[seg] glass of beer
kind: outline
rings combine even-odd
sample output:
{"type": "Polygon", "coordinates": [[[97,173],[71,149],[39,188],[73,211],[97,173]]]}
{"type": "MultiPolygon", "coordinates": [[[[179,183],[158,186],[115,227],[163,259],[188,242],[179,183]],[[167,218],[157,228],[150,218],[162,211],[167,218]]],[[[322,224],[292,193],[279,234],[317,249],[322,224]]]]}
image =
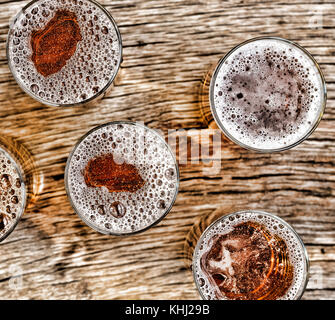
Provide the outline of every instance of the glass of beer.
{"type": "Polygon", "coordinates": [[[0,138],[0,165],[1,169],[0,174],[0,195],[1,199],[0,204],[0,242],[4,240],[14,229],[18,223],[25,209],[27,201],[27,192],[23,170],[20,162],[16,155],[3,144],[0,138]]]}
{"type": "Polygon", "coordinates": [[[210,300],[296,300],[300,299],[306,287],[308,281],[309,263],[307,252],[301,239],[292,227],[282,219],[274,215],[264,212],[252,210],[248,211],[241,211],[223,216],[210,225],[203,233],[198,241],[194,251],[192,269],[196,286],[202,298],[210,300]]]}
{"type": "Polygon", "coordinates": [[[121,37],[117,25],[108,11],[95,1],[91,0],[34,0],[24,7],[18,14],[11,23],[7,41],[7,57],[10,70],[20,87],[33,98],[44,104],[52,106],[70,106],[84,104],[103,95],[112,84],[117,73],[122,59],[122,50],[121,37]]]}
{"type": "Polygon", "coordinates": [[[128,235],[137,233],[145,230],[161,221],[171,209],[176,199],[179,183],[179,171],[175,156],[163,137],[155,131],[139,123],[122,121],[104,124],[91,130],[80,139],[72,151],[68,159],[65,171],[65,184],[69,200],[74,210],[83,221],[89,226],[100,233],[114,235],[128,235]]]}
{"type": "Polygon", "coordinates": [[[297,145],[306,139],[315,129],[320,121],[326,106],[326,84],[322,73],[316,61],[304,48],[290,41],[274,37],[262,37],[249,40],[235,47],[221,59],[215,69],[209,72],[203,85],[209,88],[202,89],[202,101],[208,100],[211,112],[217,125],[229,139],[244,148],[260,152],[274,152],[286,150],[297,145]]]}

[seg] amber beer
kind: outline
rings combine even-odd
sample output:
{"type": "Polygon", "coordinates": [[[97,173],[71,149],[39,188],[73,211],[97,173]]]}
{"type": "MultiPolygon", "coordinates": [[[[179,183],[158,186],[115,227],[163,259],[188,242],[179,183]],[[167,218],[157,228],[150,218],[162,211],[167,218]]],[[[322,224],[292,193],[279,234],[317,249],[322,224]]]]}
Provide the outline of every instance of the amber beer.
{"type": "MultiPolygon", "coordinates": [[[[294,147],[307,138],[314,130],[320,121],[325,108],[326,100],[326,88],[324,78],[316,61],[305,49],[294,43],[284,39],[272,37],[261,37],[244,42],[233,49],[222,58],[216,67],[213,74],[207,77],[204,82],[204,86],[209,85],[209,90],[202,90],[201,102],[205,100],[204,94],[209,91],[207,99],[209,99],[211,111],[218,126],[229,139],[243,147],[260,152],[269,152],[282,151],[294,147]]],[[[208,119],[208,113],[204,111],[204,117],[208,119]]]]}
{"type": "Polygon", "coordinates": [[[131,122],[112,122],[93,129],[80,139],[68,158],[65,174],[65,183],[68,196],[75,211],[86,224],[101,233],[115,235],[127,235],[143,231],[157,223],[170,211],[177,196],[179,181],[179,171],[175,157],[167,143],[157,132],[140,124],[131,122]]]}
{"type": "Polygon", "coordinates": [[[196,246],[193,257],[193,273],[196,285],[202,298],[213,300],[291,300],[300,299],[307,284],[307,278],[309,266],[307,253],[302,241],[293,228],[280,218],[268,212],[252,211],[242,211],[224,216],[217,220],[206,229],[200,238],[196,246]]]}
{"type": "Polygon", "coordinates": [[[118,71],[122,57],[121,37],[116,24],[109,12],[96,2],[92,0],[36,0],[31,2],[20,11],[11,24],[7,42],[7,53],[8,63],[13,75],[21,88],[34,98],[45,104],[55,106],[69,106],[86,103],[102,95],[111,85],[118,71]]]}

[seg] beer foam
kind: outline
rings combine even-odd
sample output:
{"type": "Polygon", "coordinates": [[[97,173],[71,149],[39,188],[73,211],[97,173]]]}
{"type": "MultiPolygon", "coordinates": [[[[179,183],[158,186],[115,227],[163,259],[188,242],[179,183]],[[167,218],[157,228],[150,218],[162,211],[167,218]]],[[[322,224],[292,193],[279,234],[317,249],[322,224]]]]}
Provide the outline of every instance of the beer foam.
{"type": "Polygon", "coordinates": [[[211,94],[212,99],[211,105],[218,123],[230,137],[248,147],[263,150],[272,150],[284,148],[291,146],[307,136],[318,122],[324,106],[325,91],[322,77],[312,58],[300,48],[282,39],[257,39],[242,45],[233,51],[217,69],[217,75],[212,85],[211,94]]]}
{"type": "Polygon", "coordinates": [[[26,92],[47,104],[56,105],[72,105],[88,100],[107,88],[111,81],[117,73],[121,58],[121,45],[117,30],[109,16],[95,3],[88,0],[40,0],[21,11],[15,19],[10,29],[7,45],[8,62],[13,75],[21,86],[26,92]],[[55,15],[57,11],[65,9],[76,14],[81,33],[82,40],[78,42],[76,51],[59,72],[45,77],[38,73],[32,60],[32,49],[30,44],[32,31],[43,29],[55,15]]]}
{"type": "Polygon", "coordinates": [[[0,148],[0,240],[4,239],[13,229],[23,213],[25,207],[26,195],[25,185],[17,165],[7,152],[0,148]]]}
{"type": "MultiPolygon", "coordinates": [[[[197,244],[193,257],[193,274],[199,291],[204,299],[213,300],[217,299],[216,291],[201,267],[201,257],[210,250],[214,238],[219,235],[225,235],[232,231],[234,227],[242,223],[252,221],[264,226],[271,234],[276,235],[285,241],[288,249],[289,259],[293,267],[293,281],[287,292],[279,300],[294,300],[300,295],[305,283],[308,270],[308,265],[306,261],[305,250],[303,244],[298,236],[289,225],[279,218],[264,212],[252,211],[243,211],[235,214],[224,216],[211,225],[202,235],[197,244]]],[[[219,267],[224,268],[231,267],[229,259],[224,259],[227,265],[219,267]]]]}
{"type": "Polygon", "coordinates": [[[179,173],[175,158],[169,147],[159,134],[149,128],[133,123],[112,123],[96,128],[85,137],[75,148],[67,163],[66,178],[65,178],[69,197],[75,210],[86,223],[95,229],[106,234],[128,234],[144,230],[161,219],[169,210],[174,202],[178,191],[179,173]],[[106,154],[112,154],[115,161],[120,164],[124,162],[135,166],[145,182],[144,186],[135,192],[109,192],[107,188],[87,187],[83,173],[88,162],[92,159],[106,154]]]}

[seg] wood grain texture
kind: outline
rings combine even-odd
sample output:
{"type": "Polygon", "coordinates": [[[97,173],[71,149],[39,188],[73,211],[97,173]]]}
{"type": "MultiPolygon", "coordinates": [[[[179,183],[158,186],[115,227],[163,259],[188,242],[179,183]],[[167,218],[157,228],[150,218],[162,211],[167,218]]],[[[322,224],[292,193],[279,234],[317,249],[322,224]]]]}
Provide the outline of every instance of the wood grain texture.
{"type": "Polygon", "coordinates": [[[8,69],[5,50],[9,21],[28,1],[6,1],[0,0],[0,134],[16,139],[30,150],[45,180],[38,201],[27,210],[17,228],[0,246],[0,299],[199,299],[192,277],[183,260],[183,245],[188,233],[198,218],[220,207],[228,212],[240,208],[261,209],[277,214],[292,224],[305,242],[311,261],[311,276],[303,299],[335,299],[335,48],[335,1],[277,1],[255,0],[248,1],[126,0],[100,0],[114,16],[122,34],[124,59],[113,89],[107,96],[91,105],[65,109],[43,106],[22,92],[8,69]],[[222,137],[221,158],[214,161],[220,171],[212,175],[211,165],[203,162],[182,164],[180,190],[175,206],[161,223],[144,233],[132,237],[120,238],[100,235],[82,223],[74,213],[67,199],[64,187],[64,170],[68,154],[78,139],[91,128],[112,120],[142,121],[150,127],[165,130],[183,128],[187,134],[196,136],[208,130],[201,116],[198,93],[201,79],[212,64],[231,48],[244,40],[261,35],[280,36],[297,42],[311,52],[320,64],[327,81],[328,99],[326,112],[318,128],[308,140],[292,150],[277,154],[258,154],[244,150],[222,137]],[[11,289],[18,282],[18,290],[11,289]]]}

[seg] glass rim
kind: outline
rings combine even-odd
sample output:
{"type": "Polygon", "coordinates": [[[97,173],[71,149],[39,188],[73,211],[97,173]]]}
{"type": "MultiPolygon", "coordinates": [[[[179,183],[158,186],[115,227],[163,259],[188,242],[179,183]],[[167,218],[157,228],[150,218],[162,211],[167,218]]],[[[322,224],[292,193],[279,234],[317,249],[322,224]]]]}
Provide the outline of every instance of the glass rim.
{"type": "Polygon", "coordinates": [[[109,80],[107,84],[98,92],[89,98],[79,102],[66,104],[58,104],[42,98],[34,94],[27,88],[23,85],[21,80],[19,79],[14,71],[15,69],[12,65],[12,63],[9,58],[10,55],[9,50],[9,41],[15,24],[18,18],[27,10],[36,3],[44,0],[33,0],[27,4],[15,15],[10,24],[9,29],[7,36],[6,47],[6,51],[7,63],[12,74],[15,80],[22,90],[31,97],[41,103],[48,106],[55,107],[71,107],[83,105],[88,103],[94,100],[106,92],[110,87],[113,83],[119,71],[123,56],[123,50],[122,39],[121,34],[117,25],[113,17],[109,11],[101,4],[94,0],[83,0],[91,3],[103,11],[108,18],[111,22],[115,30],[117,37],[119,45],[119,55],[115,71],[112,76],[109,80]]]}
{"type": "Polygon", "coordinates": [[[326,108],[327,100],[327,91],[325,78],[321,69],[317,61],[305,48],[294,42],[280,37],[272,36],[261,36],[259,37],[255,37],[248,40],[242,42],[234,47],[225,54],[218,62],[214,70],[213,74],[211,78],[209,92],[209,99],[211,112],[216,123],[219,128],[225,135],[229,139],[236,144],[248,150],[255,151],[261,153],[272,153],[284,151],[293,148],[301,143],[309,137],[315,130],[318,126],[322,118],[326,108]],[[320,77],[321,83],[321,92],[323,100],[319,110],[318,115],[315,119],[315,123],[310,128],[302,137],[293,143],[283,147],[270,149],[265,149],[253,147],[243,143],[231,135],[221,122],[216,111],[215,103],[214,98],[214,89],[217,77],[223,63],[237,50],[243,46],[249,43],[254,42],[260,40],[275,40],[284,42],[293,46],[302,51],[313,63],[320,77]]]}
{"type": "Polygon", "coordinates": [[[252,213],[264,215],[271,217],[283,224],[291,231],[298,241],[300,243],[304,260],[304,265],[305,269],[304,271],[303,280],[296,295],[293,300],[300,300],[304,293],[308,284],[310,268],[310,262],[308,253],[305,245],[301,238],[294,228],[290,224],[280,217],[274,214],[267,212],[259,210],[242,210],[224,215],[223,215],[210,224],[203,232],[198,240],[193,253],[192,262],[192,269],[193,279],[197,289],[200,295],[203,300],[207,300],[203,293],[197,280],[195,272],[197,261],[196,254],[199,250],[200,246],[209,230],[215,226],[215,225],[223,220],[228,219],[233,216],[240,214],[252,213]]]}
{"type": "Polygon", "coordinates": [[[14,230],[18,224],[21,219],[26,208],[27,202],[27,188],[21,167],[19,164],[3,144],[0,144],[0,152],[3,152],[6,157],[10,160],[16,171],[23,186],[22,203],[22,205],[20,205],[20,211],[17,216],[16,215],[15,221],[11,227],[0,237],[0,243],[8,237],[14,230]]]}
{"type": "Polygon", "coordinates": [[[113,121],[97,126],[90,130],[80,138],[78,140],[73,148],[70,153],[68,157],[65,169],[64,181],[66,190],[67,196],[72,207],[75,212],[83,222],[94,230],[106,235],[117,236],[129,236],[144,232],[160,222],[164,219],[171,210],[176,200],[178,194],[180,181],[180,175],[178,163],[175,156],[172,151],[171,147],[169,145],[159,133],[153,129],[146,126],[140,123],[135,122],[131,121],[113,121]],[[166,208],[164,213],[156,220],[144,228],[131,232],[109,232],[98,227],[88,220],[76,207],[72,199],[69,188],[69,176],[68,178],[70,164],[73,156],[79,145],[90,135],[94,132],[102,128],[118,124],[122,124],[138,126],[150,132],[155,134],[162,141],[169,151],[174,161],[176,173],[176,181],[173,198],[168,208],[166,208]]]}

